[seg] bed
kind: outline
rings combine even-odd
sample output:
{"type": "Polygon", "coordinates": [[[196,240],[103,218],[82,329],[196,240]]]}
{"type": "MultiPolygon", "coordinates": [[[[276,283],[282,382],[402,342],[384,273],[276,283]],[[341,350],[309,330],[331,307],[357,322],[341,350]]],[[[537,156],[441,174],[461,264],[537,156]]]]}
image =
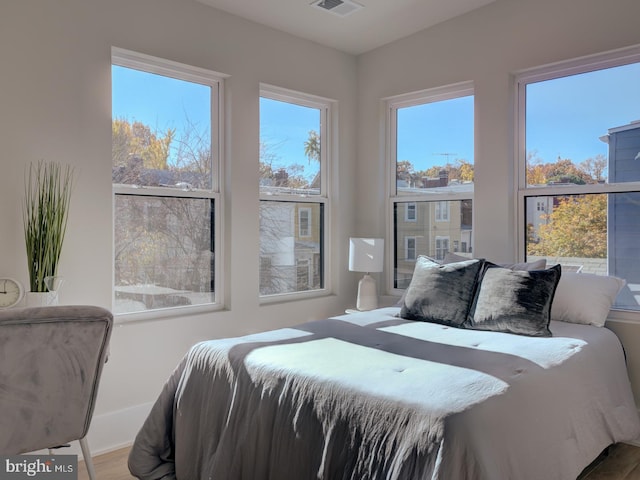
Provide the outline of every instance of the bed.
{"type": "Polygon", "coordinates": [[[614,333],[600,326],[556,320],[546,321],[549,335],[539,336],[402,318],[408,311],[406,299],[402,306],[340,316],[247,336],[207,341],[194,345],[169,378],[137,436],[129,456],[130,473],[141,479],[404,479],[574,479],[609,444],[637,439],[640,434],[640,423],[628,380],[623,349],[614,333]]]}

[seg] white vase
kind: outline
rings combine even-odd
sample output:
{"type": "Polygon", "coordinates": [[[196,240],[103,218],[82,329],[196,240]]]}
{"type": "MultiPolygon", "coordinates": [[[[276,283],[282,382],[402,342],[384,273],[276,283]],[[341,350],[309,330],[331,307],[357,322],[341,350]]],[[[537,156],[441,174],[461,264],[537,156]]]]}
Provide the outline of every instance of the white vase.
{"type": "Polygon", "coordinates": [[[41,307],[54,305],[58,305],[58,295],[56,291],[51,292],[25,292],[25,305],[28,307],[41,307]]]}

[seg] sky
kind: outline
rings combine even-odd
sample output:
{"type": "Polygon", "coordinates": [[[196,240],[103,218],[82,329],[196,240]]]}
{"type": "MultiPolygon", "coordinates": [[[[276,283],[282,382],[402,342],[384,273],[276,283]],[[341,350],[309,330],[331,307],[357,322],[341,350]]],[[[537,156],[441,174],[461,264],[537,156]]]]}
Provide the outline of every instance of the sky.
{"type": "Polygon", "coordinates": [[[453,163],[458,159],[463,159],[473,164],[474,113],[473,96],[464,97],[430,103],[398,109],[397,120],[397,161],[411,161],[415,171],[422,171],[436,165],[442,166],[448,163],[453,163]]]}
{"type": "Polygon", "coordinates": [[[529,85],[527,89],[527,150],[534,150],[545,161],[554,161],[558,156],[571,159],[575,163],[579,163],[598,154],[608,155],[608,146],[598,138],[607,134],[609,129],[626,125],[634,121],[640,120],[640,63],[607,69],[529,85]]]}
{"type": "Polygon", "coordinates": [[[204,132],[210,137],[210,117],[211,87],[204,85],[175,79],[114,65],[112,69],[112,118],[117,119],[125,119],[131,122],[138,121],[147,125],[154,131],[158,131],[162,135],[169,129],[176,129],[176,136],[180,138],[180,133],[189,123],[194,124],[199,131],[204,132]]]}
{"type": "MultiPolygon", "coordinates": [[[[611,128],[618,127],[640,119],[640,63],[531,84],[527,85],[526,150],[545,163],[555,162],[557,158],[570,159],[576,164],[600,154],[606,157],[608,153],[608,145],[599,139],[611,128]]],[[[398,112],[398,160],[410,160],[417,171],[458,159],[473,162],[473,96],[403,108],[398,112]]]]}
{"type": "MultiPolygon", "coordinates": [[[[640,63],[532,84],[527,87],[526,148],[545,163],[567,158],[579,163],[598,154],[607,155],[607,145],[599,139],[611,128],[621,126],[640,119],[640,63]]],[[[162,132],[171,127],[178,130],[178,137],[187,119],[202,129],[209,125],[210,89],[206,86],[146,73],[113,65],[113,117],[140,121],[162,132]]],[[[398,160],[410,160],[417,171],[461,159],[473,162],[473,96],[399,109],[398,117],[398,160]]],[[[261,140],[275,159],[274,163],[304,165],[304,175],[311,178],[318,168],[304,156],[304,143],[307,139],[309,130],[319,130],[319,110],[261,98],[260,105],[261,125],[261,140]]]]}
{"type": "Polygon", "coordinates": [[[311,161],[304,155],[304,144],[308,139],[310,130],[320,133],[320,109],[279,101],[261,97],[260,102],[260,129],[261,141],[270,155],[274,157],[273,170],[281,166],[286,167],[288,162],[304,166],[304,176],[310,183],[319,169],[318,162],[311,161]]]}

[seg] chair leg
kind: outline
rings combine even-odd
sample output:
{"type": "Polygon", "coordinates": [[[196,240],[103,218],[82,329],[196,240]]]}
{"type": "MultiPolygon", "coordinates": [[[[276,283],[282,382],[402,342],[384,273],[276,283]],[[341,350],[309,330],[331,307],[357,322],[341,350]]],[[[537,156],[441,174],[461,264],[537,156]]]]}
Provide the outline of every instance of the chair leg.
{"type": "Polygon", "coordinates": [[[86,437],[79,440],[79,442],[81,447],[84,460],[85,464],[88,474],[90,480],[96,480],[96,476],[89,447],[86,437]]]}

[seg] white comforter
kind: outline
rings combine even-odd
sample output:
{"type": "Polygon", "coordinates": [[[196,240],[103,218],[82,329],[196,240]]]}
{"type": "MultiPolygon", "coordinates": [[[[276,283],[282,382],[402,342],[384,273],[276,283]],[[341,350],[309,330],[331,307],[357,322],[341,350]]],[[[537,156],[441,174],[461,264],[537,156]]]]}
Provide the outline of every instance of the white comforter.
{"type": "Polygon", "coordinates": [[[617,337],[607,329],[552,321],[553,338],[535,338],[500,333],[457,329],[435,324],[400,320],[394,316],[399,309],[386,308],[244,337],[204,342],[194,346],[168,382],[136,440],[130,456],[130,471],[140,478],[233,479],[430,479],[453,480],[476,479],[572,479],[609,444],[640,437],[640,424],[627,377],[623,353],[617,337]]]}

